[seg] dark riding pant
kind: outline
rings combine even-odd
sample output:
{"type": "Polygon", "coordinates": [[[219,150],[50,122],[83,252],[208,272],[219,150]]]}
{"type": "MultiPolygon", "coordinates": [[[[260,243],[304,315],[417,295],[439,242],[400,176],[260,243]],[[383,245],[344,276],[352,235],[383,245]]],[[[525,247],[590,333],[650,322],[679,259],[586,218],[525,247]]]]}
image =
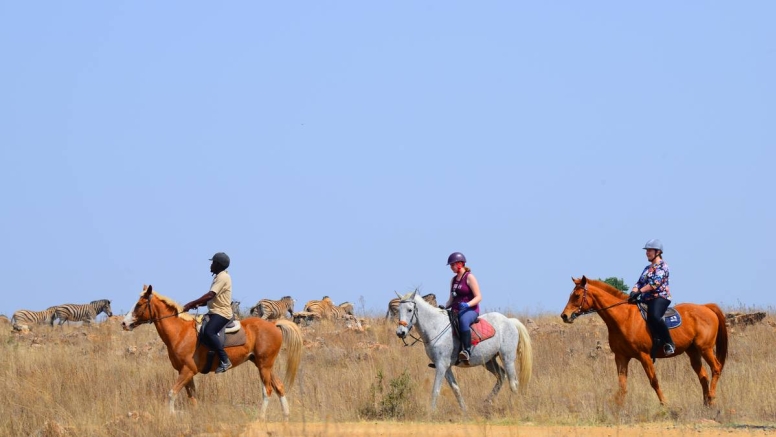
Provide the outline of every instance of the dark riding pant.
{"type": "Polygon", "coordinates": [[[663,317],[667,309],[670,304],[670,300],[658,296],[657,298],[647,301],[647,323],[654,339],[659,341],[663,344],[672,342],[668,328],[664,322],[663,317]]]}
{"type": "Polygon", "coordinates": [[[228,319],[217,314],[209,314],[209,320],[205,327],[203,336],[201,342],[210,349],[217,352],[222,363],[228,361],[228,357],[221,344],[221,340],[219,339],[218,334],[225,326],[229,321],[228,319]]]}

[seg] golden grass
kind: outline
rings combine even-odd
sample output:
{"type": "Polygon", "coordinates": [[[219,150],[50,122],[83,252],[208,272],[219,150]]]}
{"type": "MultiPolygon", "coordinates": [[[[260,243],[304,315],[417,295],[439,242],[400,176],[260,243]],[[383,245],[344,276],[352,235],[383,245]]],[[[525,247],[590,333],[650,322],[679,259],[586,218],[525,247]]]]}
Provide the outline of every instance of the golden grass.
{"type": "MultiPolygon", "coordinates": [[[[482,368],[454,370],[470,412],[464,418],[448,386],[444,384],[435,415],[429,412],[430,390],[434,378],[421,344],[406,348],[394,334],[396,323],[370,317],[365,333],[348,330],[339,325],[323,322],[304,329],[306,347],[296,384],[288,391],[292,422],[350,422],[371,419],[364,414],[387,396],[391,384],[407,372],[411,394],[402,399],[404,410],[399,420],[422,422],[476,421],[495,424],[580,425],[621,425],[668,421],[683,425],[712,420],[721,424],[776,424],[776,394],[772,385],[776,378],[776,324],[771,314],[758,325],[732,330],[729,356],[718,389],[718,405],[709,409],[703,406],[700,386],[686,356],[657,362],[657,372],[670,406],[661,407],[639,364],[630,362],[629,393],[622,408],[613,403],[617,380],[612,354],[608,350],[605,327],[597,316],[587,316],[570,325],[562,324],[556,314],[520,318],[530,330],[534,348],[533,378],[525,395],[513,394],[506,384],[491,407],[483,403],[495,380],[482,368]]],[[[82,435],[108,436],[141,435],[192,435],[203,432],[237,434],[256,419],[261,397],[257,370],[251,362],[220,375],[209,374],[196,376],[198,407],[192,407],[183,391],[177,398],[178,413],[170,415],[165,398],[177,375],[167,359],[166,349],[153,326],[145,325],[124,333],[115,320],[88,327],[38,327],[30,334],[11,333],[6,324],[0,334],[0,436],[38,435],[45,436],[82,435]]],[[[269,421],[283,420],[279,400],[273,394],[268,411],[269,421]]],[[[284,354],[275,368],[280,372],[284,354]]]]}

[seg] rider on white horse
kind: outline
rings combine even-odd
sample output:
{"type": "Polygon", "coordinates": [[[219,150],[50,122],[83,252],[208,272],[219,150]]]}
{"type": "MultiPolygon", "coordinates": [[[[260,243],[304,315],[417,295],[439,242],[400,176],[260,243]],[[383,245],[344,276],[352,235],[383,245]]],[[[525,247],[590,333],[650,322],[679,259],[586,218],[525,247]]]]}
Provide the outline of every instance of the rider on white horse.
{"type": "Polygon", "coordinates": [[[443,308],[451,308],[458,319],[459,338],[462,345],[462,349],[459,354],[459,360],[467,364],[471,354],[471,326],[477,319],[479,315],[479,304],[482,299],[477,281],[469,267],[465,267],[466,259],[462,253],[455,252],[448,256],[447,264],[456,275],[451,279],[450,296],[443,308]]]}

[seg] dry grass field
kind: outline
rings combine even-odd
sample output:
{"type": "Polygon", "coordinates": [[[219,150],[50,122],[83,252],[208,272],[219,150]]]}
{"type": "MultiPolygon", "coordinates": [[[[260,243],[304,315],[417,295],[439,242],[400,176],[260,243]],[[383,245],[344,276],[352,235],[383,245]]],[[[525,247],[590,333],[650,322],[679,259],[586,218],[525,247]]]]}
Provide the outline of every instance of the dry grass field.
{"type": "Polygon", "coordinates": [[[617,386],[615,367],[606,339],[606,328],[597,316],[587,316],[568,326],[556,315],[523,316],[515,313],[530,330],[534,349],[533,378],[526,394],[513,394],[506,386],[491,406],[483,403],[495,380],[484,368],[454,369],[470,411],[462,415],[449,387],[443,386],[436,414],[429,411],[430,392],[433,376],[421,344],[406,348],[394,333],[396,325],[377,316],[366,318],[365,331],[349,330],[338,324],[322,322],[304,328],[305,352],[296,384],[289,391],[291,422],[284,425],[277,396],[270,401],[267,423],[256,423],[261,397],[257,370],[250,362],[221,375],[197,375],[196,380],[199,404],[193,408],[183,392],[178,396],[178,413],[170,415],[165,398],[176,376],[154,326],[145,324],[130,332],[123,332],[115,318],[92,326],[38,327],[26,334],[13,333],[8,324],[0,325],[0,435],[5,436],[311,436],[358,435],[362,436],[553,435],[583,436],[604,435],[763,435],[776,433],[776,330],[772,312],[755,325],[732,328],[729,356],[720,381],[717,406],[703,407],[700,386],[686,356],[657,361],[657,373],[670,405],[661,407],[639,364],[630,362],[629,392],[625,404],[618,407],[613,401],[617,386]]]}

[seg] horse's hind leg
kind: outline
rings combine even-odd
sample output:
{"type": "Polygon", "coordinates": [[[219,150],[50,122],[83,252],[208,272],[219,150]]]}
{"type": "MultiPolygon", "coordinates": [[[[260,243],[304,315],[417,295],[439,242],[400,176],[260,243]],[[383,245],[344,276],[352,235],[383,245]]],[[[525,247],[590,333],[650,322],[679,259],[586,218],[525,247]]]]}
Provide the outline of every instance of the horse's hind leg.
{"type": "Polygon", "coordinates": [[[282,409],[285,421],[288,421],[290,413],[289,406],[285,394],[285,389],[283,384],[273,372],[271,376],[272,387],[279,396],[282,409]]]}
{"type": "Polygon", "coordinates": [[[709,347],[701,351],[701,354],[710,367],[711,371],[711,379],[707,398],[705,401],[706,405],[712,406],[716,397],[716,386],[721,375],[722,366],[713,351],[713,347],[709,347]]]}
{"type": "Polygon", "coordinates": [[[491,403],[494,398],[499,392],[502,386],[505,374],[504,370],[499,364],[495,356],[485,364],[486,369],[496,377],[496,383],[491,392],[486,399],[486,403],[491,403]]]}
{"type": "Polygon", "coordinates": [[[263,368],[259,368],[261,382],[262,384],[262,405],[260,411],[260,419],[265,421],[266,417],[266,413],[270,397],[273,389],[272,384],[272,374],[271,369],[263,368]]]}
{"type": "Polygon", "coordinates": [[[193,377],[190,382],[185,385],[185,390],[186,388],[187,395],[191,402],[193,406],[197,406],[197,401],[195,396],[196,394],[196,389],[193,377]]]}
{"type": "Polygon", "coordinates": [[[702,364],[701,355],[697,347],[693,345],[686,350],[686,354],[689,356],[691,366],[697,375],[701,385],[703,394],[704,404],[708,404],[709,400],[709,380],[708,375],[702,364]]]}

